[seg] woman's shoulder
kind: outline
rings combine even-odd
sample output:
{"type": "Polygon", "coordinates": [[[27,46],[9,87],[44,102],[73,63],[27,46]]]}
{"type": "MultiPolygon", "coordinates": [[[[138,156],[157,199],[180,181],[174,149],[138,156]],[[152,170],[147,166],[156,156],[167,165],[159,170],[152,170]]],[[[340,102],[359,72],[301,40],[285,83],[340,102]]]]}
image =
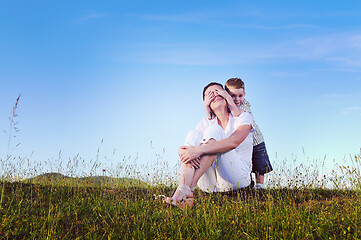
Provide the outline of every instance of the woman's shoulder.
{"type": "Polygon", "coordinates": [[[207,118],[208,117],[203,117],[200,122],[203,124],[207,125],[209,124],[213,124],[218,121],[216,119],[218,118],[215,117],[211,119],[207,118]]]}
{"type": "Polygon", "coordinates": [[[196,130],[203,132],[207,127],[215,123],[216,122],[215,118],[211,119],[206,118],[208,117],[203,117],[197,125],[196,128],[196,130]]]}

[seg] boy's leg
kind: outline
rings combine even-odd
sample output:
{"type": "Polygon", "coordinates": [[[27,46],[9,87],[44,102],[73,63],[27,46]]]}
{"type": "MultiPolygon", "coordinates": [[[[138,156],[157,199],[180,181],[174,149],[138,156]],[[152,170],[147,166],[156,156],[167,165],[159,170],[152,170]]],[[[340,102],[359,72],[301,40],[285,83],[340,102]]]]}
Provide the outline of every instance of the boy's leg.
{"type": "Polygon", "coordinates": [[[264,175],[262,174],[263,175],[259,174],[256,174],[257,177],[256,182],[257,183],[264,184],[264,175]]]}
{"type": "Polygon", "coordinates": [[[271,164],[269,160],[269,157],[267,152],[266,147],[264,142],[263,142],[259,144],[255,146],[254,145],[252,159],[253,167],[252,171],[256,174],[256,187],[258,183],[258,187],[263,187],[264,181],[264,174],[272,171],[273,169],[271,164]]]}

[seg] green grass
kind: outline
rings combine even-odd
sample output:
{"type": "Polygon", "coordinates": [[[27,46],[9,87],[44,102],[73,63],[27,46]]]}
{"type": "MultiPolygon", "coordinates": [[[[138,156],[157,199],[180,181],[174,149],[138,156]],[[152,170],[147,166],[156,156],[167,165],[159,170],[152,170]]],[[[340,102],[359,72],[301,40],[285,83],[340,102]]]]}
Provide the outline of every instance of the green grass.
{"type": "Polygon", "coordinates": [[[91,186],[109,188],[130,187],[134,188],[135,187],[139,188],[140,187],[146,188],[151,186],[146,182],[142,181],[138,179],[130,178],[117,178],[105,176],[100,176],[78,177],[71,177],[65,176],[59,173],[52,172],[48,173],[42,174],[38,176],[24,180],[24,182],[42,184],[48,185],[75,186],[85,186],[89,187],[91,186]]]}
{"type": "Polygon", "coordinates": [[[153,195],[162,194],[171,195],[174,189],[170,187],[138,187],[127,185],[122,187],[110,188],[100,183],[87,184],[85,181],[68,184],[60,183],[42,184],[29,181],[21,182],[9,182],[3,181],[0,186],[3,190],[0,212],[0,239],[144,239],[330,239],[361,239],[361,220],[360,195],[358,191],[354,191],[315,189],[290,189],[286,188],[262,190],[248,190],[233,196],[208,195],[196,190],[195,194],[196,202],[192,209],[182,210],[178,208],[165,208],[159,199],[154,200],[153,195]]]}
{"type": "Polygon", "coordinates": [[[138,166],[136,163],[129,165],[124,157],[116,166],[102,168],[103,176],[93,176],[99,169],[99,148],[95,162],[91,162],[90,174],[86,177],[79,177],[75,175],[84,175],[85,161],[77,155],[67,163],[67,169],[63,169],[61,151],[55,164],[59,172],[68,172],[72,178],[58,173],[47,173],[35,176],[43,170],[41,164],[32,166],[29,158],[15,158],[10,150],[12,135],[18,131],[15,112],[21,95],[18,96],[10,116],[8,148],[6,158],[0,160],[1,171],[0,180],[0,239],[361,239],[361,153],[352,158],[352,165],[341,165],[328,176],[322,174],[324,162],[308,162],[308,158],[297,166],[296,156],[290,170],[288,161],[281,162],[280,166],[275,168],[268,182],[269,189],[265,190],[248,189],[231,196],[216,194],[207,195],[198,190],[195,191],[196,202],[192,209],[185,209],[164,207],[161,201],[153,196],[164,194],[170,197],[174,191],[176,174],[169,174],[167,162],[163,160],[161,154],[156,154],[156,159],[146,166],[138,166]]]}

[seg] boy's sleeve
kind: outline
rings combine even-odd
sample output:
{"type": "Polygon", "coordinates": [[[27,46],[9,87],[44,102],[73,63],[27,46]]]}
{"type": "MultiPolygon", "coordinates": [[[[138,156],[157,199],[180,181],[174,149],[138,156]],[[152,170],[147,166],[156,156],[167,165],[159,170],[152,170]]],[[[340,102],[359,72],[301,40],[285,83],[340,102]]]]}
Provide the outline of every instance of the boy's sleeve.
{"type": "Polygon", "coordinates": [[[240,109],[242,109],[242,110],[252,114],[251,111],[251,107],[250,102],[245,99],[244,99],[243,103],[240,105],[240,109]]]}

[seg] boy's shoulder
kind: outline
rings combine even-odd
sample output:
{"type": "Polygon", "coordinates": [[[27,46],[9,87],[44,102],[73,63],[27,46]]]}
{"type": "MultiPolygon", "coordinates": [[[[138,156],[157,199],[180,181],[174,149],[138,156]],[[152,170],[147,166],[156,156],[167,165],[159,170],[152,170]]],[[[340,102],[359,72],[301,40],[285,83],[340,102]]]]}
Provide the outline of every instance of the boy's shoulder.
{"type": "Polygon", "coordinates": [[[246,105],[251,106],[250,102],[246,99],[244,99],[243,103],[240,105],[246,105]]]}
{"type": "Polygon", "coordinates": [[[244,99],[243,103],[239,106],[239,108],[247,112],[251,112],[251,106],[250,102],[245,99],[244,99]]]}

